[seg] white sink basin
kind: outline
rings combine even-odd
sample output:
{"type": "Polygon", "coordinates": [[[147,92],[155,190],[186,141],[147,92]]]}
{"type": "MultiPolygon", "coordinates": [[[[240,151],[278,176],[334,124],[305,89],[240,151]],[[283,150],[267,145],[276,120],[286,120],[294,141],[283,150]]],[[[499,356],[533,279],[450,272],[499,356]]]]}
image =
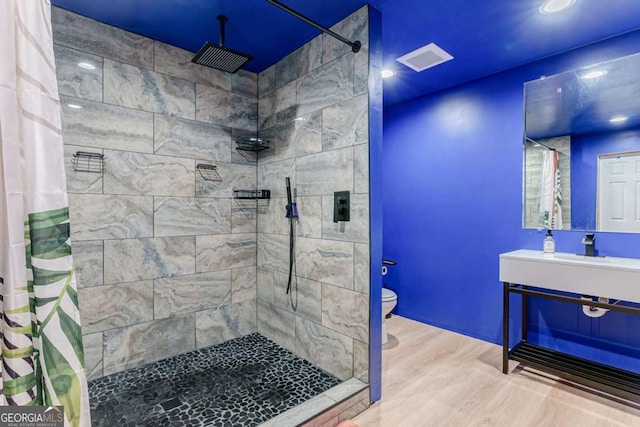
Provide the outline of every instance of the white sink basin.
{"type": "Polygon", "coordinates": [[[640,302],[640,260],[629,258],[607,257],[590,257],[568,253],[545,254],[541,251],[527,250],[518,250],[500,255],[500,281],[594,296],[599,296],[633,302],[640,302]]]}
{"type": "Polygon", "coordinates": [[[578,254],[556,253],[551,256],[557,259],[562,259],[572,261],[584,262],[588,263],[592,262],[597,263],[611,263],[610,259],[602,256],[592,257],[578,254]]]}

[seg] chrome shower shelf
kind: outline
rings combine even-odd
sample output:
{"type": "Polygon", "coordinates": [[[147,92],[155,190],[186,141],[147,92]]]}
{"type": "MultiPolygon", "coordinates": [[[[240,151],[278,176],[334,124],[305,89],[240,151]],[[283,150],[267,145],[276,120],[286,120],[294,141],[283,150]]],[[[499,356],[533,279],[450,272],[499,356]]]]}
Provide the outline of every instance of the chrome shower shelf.
{"type": "Polygon", "coordinates": [[[250,151],[257,152],[265,150],[270,148],[270,141],[259,138],[243,138],[236,140],[236,149],[242,151],[250,151]]]}
{"type": "Polygon", "coordinates": [[[270,190],[233,190],[233,197],[237,199],[270,199],[270,190]]]}
{"type": "Polygon", "coordinates": [[[222,181],[222,178],[217,170],[217,166],[213,165],[205,164],[197,164],[196,168],[201,175],[204,180],[209,181],[222,181]]]}
{"type": "Polygon", "coordinates": [[[99,153],[79,151],[73,154],[71,161],[72,165],[72,170],[75,172],[104,173],[105,167],[105,159],[103,154],[99,153]]]}

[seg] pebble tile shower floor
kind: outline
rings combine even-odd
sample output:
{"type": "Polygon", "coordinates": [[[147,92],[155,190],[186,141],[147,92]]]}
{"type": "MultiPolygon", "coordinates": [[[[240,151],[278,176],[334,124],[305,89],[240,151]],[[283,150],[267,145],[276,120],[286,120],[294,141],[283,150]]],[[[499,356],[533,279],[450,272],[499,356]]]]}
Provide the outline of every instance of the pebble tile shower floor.
{"type": "Polygon", "coordinates": [[[256,426],[339,384],[339,380],[264,337],[256,333],[213,346],[98,379],[89,383],[89,394],[93,426],[137,426],[256,426]]]}

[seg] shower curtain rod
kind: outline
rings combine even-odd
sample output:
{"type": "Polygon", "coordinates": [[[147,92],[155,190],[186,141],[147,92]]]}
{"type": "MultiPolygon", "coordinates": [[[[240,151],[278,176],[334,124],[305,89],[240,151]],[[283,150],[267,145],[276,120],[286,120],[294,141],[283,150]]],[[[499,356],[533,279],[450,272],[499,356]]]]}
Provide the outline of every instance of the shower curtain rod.
{"type": "Polygon", "coordinates": [[[554,148],[552,148],[544,144],[532,139],[528,137],[526,137],[526,140],[535,144],[541,145],[549,150],[554,151],[558,151],[554,148]]]}
{"type": "Polygon", "coordinates": [[[290,14],[298,18],[320,30],[325,33],[333,37],[350,46],[351,46],[353,53],[357,53],[361,47],[361,41],[356,41],[352,42],[344,37],[324,27],[307,17],[301,14],[276,0],[267,0],[268,2],[290,14]]]}

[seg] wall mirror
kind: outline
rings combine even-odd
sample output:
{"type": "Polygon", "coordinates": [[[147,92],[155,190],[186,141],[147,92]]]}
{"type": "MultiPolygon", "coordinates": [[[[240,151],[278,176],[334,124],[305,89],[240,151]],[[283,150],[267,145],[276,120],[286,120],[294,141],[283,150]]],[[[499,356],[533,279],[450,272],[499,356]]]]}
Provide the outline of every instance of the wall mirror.
{"type": "Polygon", "coordinates": [[[524,83],[525,119],[523,205],[523,228],[626,232],[640,232],[640,53],[524,83]]]}

